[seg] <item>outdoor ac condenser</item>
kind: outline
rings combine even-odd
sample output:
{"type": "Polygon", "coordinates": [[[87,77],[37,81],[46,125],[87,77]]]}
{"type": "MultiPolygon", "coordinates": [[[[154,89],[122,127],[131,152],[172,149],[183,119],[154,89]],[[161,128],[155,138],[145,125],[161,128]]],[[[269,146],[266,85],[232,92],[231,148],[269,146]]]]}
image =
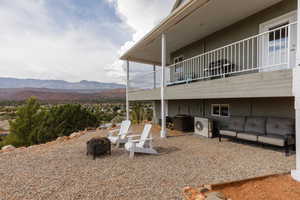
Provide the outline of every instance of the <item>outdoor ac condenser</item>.
{"type": "Polygon", "coordinates": [[[198,135],[210,138],[214,137],[213,136],[213,121],[207,118],[195,117],[195,121],[194,119],[195,125],[195,134],[198,135]]]}

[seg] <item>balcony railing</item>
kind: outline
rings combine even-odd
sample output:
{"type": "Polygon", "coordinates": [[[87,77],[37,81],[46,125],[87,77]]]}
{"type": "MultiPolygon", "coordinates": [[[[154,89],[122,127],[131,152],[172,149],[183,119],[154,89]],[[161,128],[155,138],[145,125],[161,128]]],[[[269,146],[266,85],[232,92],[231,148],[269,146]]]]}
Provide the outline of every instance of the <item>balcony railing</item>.
{"type": "MultiPolygon", "coordinates": [[[[130,91],[147,90],[161,87],[161,77],[162,79],[161,69],[160,67],[156,67],[159,68],[155,71],[153,71],[145,73],[139,73],[134,75],[130,75],[129,82],[129,89],[130,91]]],[[[168,68],[166,68],[165,71],[165,84],[170,82],[170,73],[168,68]]]]}
{"type": "MultiPolygon", "coordinates": [[[[202,54],[168,66],[168,70],[166,70],[166,85],[170,86],[183,83],[188,83],[201,80],[208,80],[255,72],[271,71],[285,69],[295,67],[296,49],[296,40],[297,22],[281,26],[260,34],[244,39],[225,46],[202,54]]],[[[152,89],[160,86],[161,72],[157,71],[131,78],[130,83],[134,83],[130,88],[137,89],[152,89]],[[141,83],[149,86],[141,88],[141,83]],[[152,83],[147,84],[147,80],[152,83]]]]}

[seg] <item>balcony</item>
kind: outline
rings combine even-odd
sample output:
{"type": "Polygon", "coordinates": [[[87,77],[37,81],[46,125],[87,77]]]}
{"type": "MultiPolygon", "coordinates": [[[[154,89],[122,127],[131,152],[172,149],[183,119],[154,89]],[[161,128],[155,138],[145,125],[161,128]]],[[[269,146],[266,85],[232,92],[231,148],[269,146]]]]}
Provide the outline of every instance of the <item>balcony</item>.
{"type": "MultiPolygon", "coordinates": [[[[247,83],[246,79],[254,81],[253,85],[258,84],[257,79],[261,80],[261,76],[269,77],[259,84],[265,84],[269,83],[285,85],[289,88],[291,80],[291,68],[295,67],[296,47],[296,36],[297,22],[289,24],[283,25],[276,28],[231,44],[222,47],[173,64],[168,66],[165,71],[165,86],[167,86],[167,91],[172,88],[176,89],[188,87],[186,85],[201,87],[205,87],[211,81],[222,84],[226,83],[227,85],[231,83],[240,84],[247,83]],[[236,81],[241,81],[241,77],[244,81],[240,83],[236,81]]],[[[131,94],[139,95],[138,91],[152,90],[146,96],[148,97],[160,95],[158,89],[161,83],[161,69],[155,71],[130,77],[129,86],[131,94]]],[[[284,95],[289,95],[289,93],[281,93],[284,95]]],[[[177,95],[171,95],[173,99],[177,95]]]]}

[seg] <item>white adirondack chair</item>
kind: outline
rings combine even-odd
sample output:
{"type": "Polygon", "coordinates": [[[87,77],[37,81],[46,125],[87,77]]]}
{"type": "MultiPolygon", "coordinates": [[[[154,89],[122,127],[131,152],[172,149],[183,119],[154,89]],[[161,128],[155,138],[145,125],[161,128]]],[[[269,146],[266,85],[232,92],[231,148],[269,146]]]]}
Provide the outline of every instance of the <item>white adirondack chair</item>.
{"type": "Polygon", "coordinates": [[[152,127],[152,125],[150,124],[146,124],[141,135],[132,135],[128,136],[128,141],[125,145],[125,149],[130,152],[130,158],[133,158],[135,153],[156,154],[158,154],[156,150],[152,148],[152,142],[153,138],[150,135],[150,131],[152,127]],[[134,139],[136,140],[132,139],[137,137],[139,137],[139,139],[134,139]]]}
{"type": "Polygon", "coordinates": [[[129,134],[129,130],[131,123],[131,121],[130,120],[126,120],[121,123],[120,129],[116,129],[109,132],[108,138],[111,142],[112,144],[116,144],[118,148],[120,144],[123,144],[127,142],[128,141],[127,136],[128,132],[129,134]],[[119,134],[116,134],[117,133],[119,134]]]}

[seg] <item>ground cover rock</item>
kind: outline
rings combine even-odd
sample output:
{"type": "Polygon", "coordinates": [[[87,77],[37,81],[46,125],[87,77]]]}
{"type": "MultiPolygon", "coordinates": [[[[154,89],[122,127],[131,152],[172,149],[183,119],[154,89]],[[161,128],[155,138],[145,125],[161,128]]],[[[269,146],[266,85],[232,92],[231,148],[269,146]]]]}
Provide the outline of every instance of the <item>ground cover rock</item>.
{"type": "Polygon", "coordinates": [[[12,145],[7,145],[1,148],[3,149],[0,150],[5,151],[11,151],[15,149],[17,149],[12,145]]]}

